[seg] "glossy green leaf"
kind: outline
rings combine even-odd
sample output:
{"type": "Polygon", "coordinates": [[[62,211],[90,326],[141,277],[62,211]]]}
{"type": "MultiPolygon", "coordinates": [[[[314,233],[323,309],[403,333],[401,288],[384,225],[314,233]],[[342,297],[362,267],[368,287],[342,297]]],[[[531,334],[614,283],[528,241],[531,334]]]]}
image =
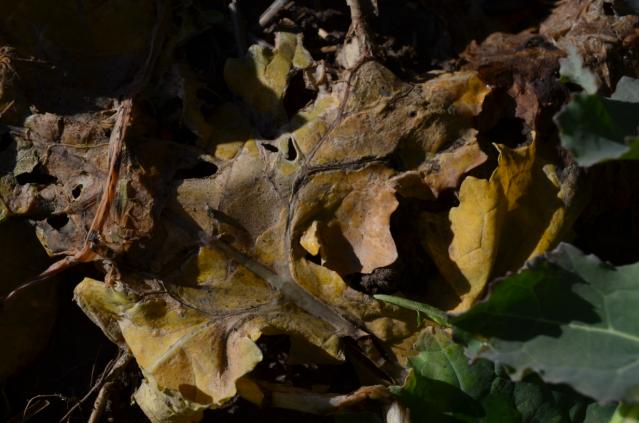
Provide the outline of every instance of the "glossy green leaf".
{"type": "Polygon", "coordinates": [[[394,387],[393,392],[410,408],[412,417],[417,421],[440,422],[497,422],[501,423],[529,421],[542,422],[582,422],[586,411],[586,401],[567,389],[553,388],[543,384],[533,377],[517,383],[512,382],[504,372],[488,360],[479,359],[471,363],[465,355],[462,346],[452,341],[451,337],[445,330],[433,330],[422,335],[415,348],[420,352],[410,360],[411,373],[402,387],[394,387]]]}
{"type": "Polygon", "coordinates": [[[562,244],[553,252],[532,261],[520,272],[497,281],[488,299],[467,312],[453,319],[453,324],[462,331],[482,338],[483,342],[470,342],[467,352],[470,356],[486,358],[512,368],[515,380],[531,371],[537,372],[546,382],[568,384],[577,391],[603,402],[620,401],[639,402],[639,291],[639,263],[615,268],[602,262],[594,256],[586,256],[573,246],[562,244]]]}
{"type": "Polygon", "coordinates": [[[423,313],[426,317],[442,326],[449,326],[448,317],[445,312],[429,305],[422,303],[395,296],[380,294],[374,296],[375,299],[386,302],[416,311],[419,313],[423,313]]]}

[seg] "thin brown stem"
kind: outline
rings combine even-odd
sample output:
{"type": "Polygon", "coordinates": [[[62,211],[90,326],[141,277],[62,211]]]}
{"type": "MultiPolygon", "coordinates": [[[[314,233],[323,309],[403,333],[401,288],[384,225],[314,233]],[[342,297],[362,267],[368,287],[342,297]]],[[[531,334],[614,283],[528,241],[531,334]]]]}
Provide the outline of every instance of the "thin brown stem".
{"type": "Polygon", "coordinates": [[[94,402],[93,409],[87,423],[98,423],[101,418],[111,391],[116,385],[116,379],[125,369],[133,357],[127,352],[121,352],[108,373],[102,381],[102,385],[94,402]]]}
{"type": "Polygon", "coordinates": [[[372,33],[370,25],[369,18],[375,9],[373,2],[370,0],[345,0],[350,9],[351,15],[351,24],[343,47],[338,59],[341,64],[349,70],[358,64],[372,57],[374,52],[373,48],[372,33]]]}

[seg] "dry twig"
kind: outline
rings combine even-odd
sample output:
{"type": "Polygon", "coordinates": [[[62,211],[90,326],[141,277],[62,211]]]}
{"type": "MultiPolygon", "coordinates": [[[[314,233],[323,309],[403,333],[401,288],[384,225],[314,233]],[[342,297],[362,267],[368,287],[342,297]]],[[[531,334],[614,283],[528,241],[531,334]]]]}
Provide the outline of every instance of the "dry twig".
{"type": "Polygon", "coordinates": [[[261,15],[259,19],[259,23],[261,27],[266,27],[273,19],[289,2],[289,0],[275,0],[261,15]]]}
{"type": "Polygon", "coordinates": [[[88,423],[95,423],[99,422],[105,408],[108,399],[108,395],[115,385],[115,380],[123,371],[131,360],[132,356],[127,352],[121,352],[117,359],[115,361],[111,369],[105,378],[93,406],[93,410],[88,420],[88,423]]]}
{"type": "Polygon", "coordinates": [[[83,398],[76,402],[60,420],[60,423],[67,421],[73,413],[87,401],[95,392],[99,390],[98,396],[94,402],[93,409],[91,416],[92,417],[96,414],[95,420],[88,420],[97,422],[104,410],[106,403],[108,392],[114,384],[114,380],[119,376],[133,357],[127,352],[121,351],[119,355],[115,359],[108,363],[100,377],[83,398]]]}

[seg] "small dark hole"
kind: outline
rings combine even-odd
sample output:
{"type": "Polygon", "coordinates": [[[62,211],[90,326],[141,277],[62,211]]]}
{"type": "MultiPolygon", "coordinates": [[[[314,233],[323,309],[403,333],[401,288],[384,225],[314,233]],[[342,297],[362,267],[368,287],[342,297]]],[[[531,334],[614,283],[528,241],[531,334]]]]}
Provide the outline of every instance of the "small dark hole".
{"type": "Polygon", "coordinates": [[[524,49],[541,48],[547,50],[557,50],[557,47],[551,43],[542,36],[534,36],[527,41],[524,46],[524,49]]]}
{"type": "Polygon", "coordinates": [[[172,133],[172,140],[179,143],[189,145],[195,145],[199,137],[186,127],[181,125],[172,133]]]}
{"type": "Polygon", "coordinates": [[[575,83],[571,82],[565,82],[564,85],[569,91],[574,93],[583,91],[583,88],[579,85],[575,83]]]}
{"type": "Polygon", "coordinates": [[[203,160],[200,160],[196,165],[190,168],[186,169],[181,169],[176,172],[174,179],[179,180],[191,179],[204,178],[209,177],[213,175],[218,171],[218,167],[214,164],[203,160]]]}
{"type": "Polygon", "coordinates": [[[614,16],[615,14],[615,12],[614,7],[612,3],[606,3],[603,3],[603,10],[606,16],[614,16]]]}
{"type": "Polygon", "coordinates": [[[314,256],[309,253],[308,252],[305,256],[305,259],[308,261],[318,265],[322,265],[321,260],[321,256],[322,255],[318,254],[314,256]]]}
{"type": "Polygon", "coordinates": [[[71,192],[71,193],[74,199],[77,199],[80,195],[82,191],[83,186],[82,184],[78,184],[76,187],[75,186],[71,192]]]}
{"type": "Polygon", "coordinates": [[[4,132],[0,137],[0,152],[1,152],[5,150],[9,147],[13,140],[9,132],[4,132]]]}
{"type": "Polygon", "coordinates": [[[412,111],[409,113],[409,117],[411,118],[415,118],[417,115],[416,111],[412,111]]]}
{"type": "Polygon", "coordinates": [[[266,149],[266,150],[270,152],[276,153],[280,150],[277,147],[271,144],[267,143],[261,143],[262,147],[266,149]]]}
{"type": "Polygon", "coordinates": [[[57,230],[59,230],[67,224],[69,220],[68,216],[65,214],[61,214],[59,215],[55,215],[48,218],[47,219],[47,223],[52,227],[57,230]]]}
{"type": "Polygon", "coordinates": [[[302,72],[298,72],[290,81],[283,100],[283,105],[288,117],[291,118],[300,110],[316,98],[317,94],[316,92],[306,88],[304,78],[302,72]]]}
{"type": "Polygon", "coordinates": [[[287,150],[285,158],[290,161],[294,161],[297,157],[297,151],[296,149],[292,138],[289,138],[287,146],[287,150]]]}
{"type": "Polygon", "coordinates": [[[29,183],[41,185],[49,185],[57,183],[57,178],[46,173],[43,169],[41,165],[37,165],[32,172],[26,173],[21,174],[16,176],[16,181],[21,185],[29,184],[29,183]]]}
{"type": "Polygon", "coordinates": [[[492,142],[502,144],[512,148],[525,144],[527,140],[525,132],[526,127],[523,119],[511,117],[506,117],[499,120],[496,125],[489,130],[485,132],[485,139],[489,140],[492,142]]]}

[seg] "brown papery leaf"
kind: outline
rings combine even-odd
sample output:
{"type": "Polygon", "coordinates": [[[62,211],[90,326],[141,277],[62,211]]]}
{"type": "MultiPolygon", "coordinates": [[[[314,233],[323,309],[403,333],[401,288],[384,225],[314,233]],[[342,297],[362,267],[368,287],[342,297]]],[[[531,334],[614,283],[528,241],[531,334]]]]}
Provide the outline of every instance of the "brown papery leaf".
{"type": "MultiPolygon", "coordinates": [[[[281,33],[275,52],[253,47],[244,59],[227,63],[227,81],[243,103],[260,116],[259,127],[245,132],[252,135],[268,127],[279,134],[272,140],[232,138],[233,153],[227,139],[207,141],[217,170],[210,177],[185,179],[176,184],[161,218],[162,234],[150,241],[158,247],[148,263],[162,274],[168,293],[157,292],[157,285],[143,276],[123,275],[130,299],[114,308],[118,294],[94,281],[86,280],[75,290],[79,304],[108,332],[116,330],[110,337],[123,339],[132,352],[150,384],[190,403],[214,407],[222,405],[238,392],[254,399],[255,385],[239,384],[262,358],[255,342],[262,333],[284,333],[314,346],[337,361],[345,354],[338,337],[362,338],[368,332],[387,342],[393,353],[385,358],[371,345],[362,351],[377,367],[395,377],[421,325],[410,312],[379,302],[347,285],[343,278],[351,274],[365,274],[393,264],[399,257],[389,220],[399,205],[396,188],[403,172],[387,165],[390,160],[398,161],[410,172],[418,173],[420,189],[435,192],[455,187],[463,174],[485,161],[472,125],[490,89],[471,72],[444,74],[421,84],[403,83],[378,63],[368,62],[354,70],[347,82],[335,85],[332,92],[320,92],[317,99],[280,128],[282,115],[267,104],[277,105],[288,85],[281,75],[310,66],[297,38],[281,33]],[[434,163],[460,162],[438,178],[434,163]],[[144,280],[148,288],[136,288],[135,280],[144,280]],[[197,247],[197,256],[182,253],[197,247]],[[151,289],[153,296],[142,295],[140,290],[151,289]],[[308,260],[315,255],[321,264],[308,260]]],[[[233,123],[214,117],[220,125],[211,134],[235,133],[233,123]]],[[[215,112],[224,115],[242,110],[228,105],[215,112]]]]}

